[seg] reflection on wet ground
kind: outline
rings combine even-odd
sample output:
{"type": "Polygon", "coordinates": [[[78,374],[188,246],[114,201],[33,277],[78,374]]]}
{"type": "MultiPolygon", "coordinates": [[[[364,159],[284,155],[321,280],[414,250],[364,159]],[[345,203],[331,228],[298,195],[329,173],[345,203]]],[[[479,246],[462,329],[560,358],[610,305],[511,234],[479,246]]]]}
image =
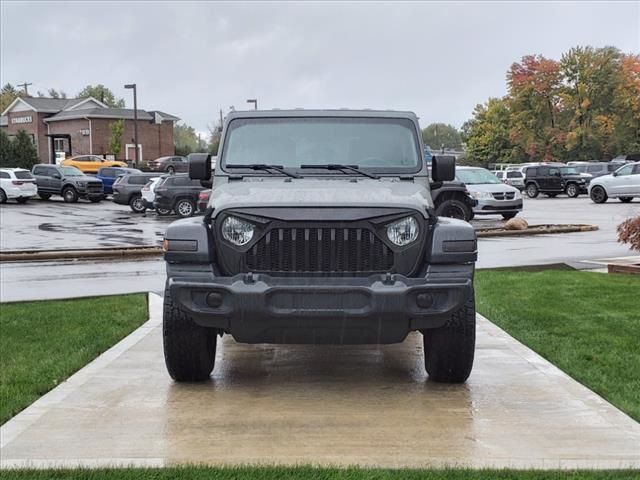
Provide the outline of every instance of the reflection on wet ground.
{"type": "Polygon", "coordinates": [[[386,346],[301,346],[237,344],[230,336],[219,342],[216,364],[211,380],[200,384],[174,384],[167,375],[162,357],[159,298],[152,297],[152,322],[2,427],[2,466],[21,465],[163,465],[192,462],[216,464],[268,463],[291,464],[301,463],[398,467],[461,465],[474,467],[593,468],[640,467],[640,426],[481,317],[479,323],[476,365],[466,385],[441,385],[429,381],[423,368],[421,336],[414,333],[401,344],[386,346]]]}

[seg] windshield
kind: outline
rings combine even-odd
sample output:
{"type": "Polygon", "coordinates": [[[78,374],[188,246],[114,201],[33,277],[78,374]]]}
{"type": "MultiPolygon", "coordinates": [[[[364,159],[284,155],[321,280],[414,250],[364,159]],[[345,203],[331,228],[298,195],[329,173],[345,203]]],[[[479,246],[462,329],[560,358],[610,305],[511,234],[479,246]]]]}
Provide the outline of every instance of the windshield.
{"type": "Polygon", "coordinates": [[[64,176],[80,176],[84,175],[82,171],[75,167],[70,167],[66,166],[68,167],[61,167],[61,170],[64,176]]]}
{"type": "Polygon", "coordinates": [[[579,174],[579,173],[575,167],[561,167],[560,169],[562,174],[565,175],[575,175],[579,174]]]}
{"type": "Polygon", "coordinates": [[[501,184],[502,182],[493,174],[489,171],[484,169],[458,169],[456,172],[456,176],[458,180],[468,185],[487,184],[501,184]]]}
{"type": "MultiPolygon", "coordinates": [[[[277,165],[289,169],[299,169],[301,165],[321,165],[334,164],[355,165],[360,168],[383,172],[418,172],[421,167],[422,157],[414,123],[408,119],[382,118],[263,118],[237,119],[230,122],[222,154],[222,165],[243,165],[258,164],[277,165]]],[[[334,172],[311,170],[315,173],[335,174],[334,172]]],[[[309,170],[300,170],[306,174],[309,170]]]]}

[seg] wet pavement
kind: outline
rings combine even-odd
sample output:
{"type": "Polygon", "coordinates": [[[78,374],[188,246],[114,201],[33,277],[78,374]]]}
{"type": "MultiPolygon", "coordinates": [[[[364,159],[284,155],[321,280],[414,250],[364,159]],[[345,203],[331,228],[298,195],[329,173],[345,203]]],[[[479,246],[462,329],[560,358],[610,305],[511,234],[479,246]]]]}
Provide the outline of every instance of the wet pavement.
{"type": "Polygon", "coordinates": [[[28,466],[170,465],[189,462],[212,464],[297,464],[301,463],[393,467],[443,466],[541,468],[640,468],[640,425],[576,382],[486,320],[478,316],[477,357],[472,375],[465,385],[445,385],[429,382],[423,367],[421,337],[414,333],[404,343],[387,346],[320,346],[242,345],[227,337],[219,343],[216,365],[211,380],[201,384],[178,384],[171,382],[163,364],[160,320],[161,298],[151,295],[151,321],[1,427],[1,467],[28,466]]]}

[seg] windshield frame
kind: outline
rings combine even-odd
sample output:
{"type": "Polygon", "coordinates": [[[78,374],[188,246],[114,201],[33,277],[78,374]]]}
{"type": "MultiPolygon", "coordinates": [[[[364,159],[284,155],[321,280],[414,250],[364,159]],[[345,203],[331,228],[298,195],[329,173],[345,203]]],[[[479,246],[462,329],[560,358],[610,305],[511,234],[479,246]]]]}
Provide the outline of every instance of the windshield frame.
{"type": "Polygon", "coordinates": [[[470,168],[466,169],[457,169],[456,174],[456,180],[462,182],[466,185],[504,185],[500,178],[499,178],[490,171],[486,169],[482,168],[470,168]],[[483,171],[487,173],[486,178],[489,178],[493,177],[496,181],[477,183],[468,183],[458,175],[462,172],[481,172],[483,171]]]}
{"type": "MultiPolygon", "coordinates": [[[[358,120],[375,123],[377,121],[381,123],[388,122],[392,124],[404,124],[409,129],[414,142],[416,158],[416,165],[412,167],[376,167],[358,166],[359,169],[372,174],[394,176],[421,173],[425,167],[425,162],[423,156],[421,139],[418,133],[419,126],[410,117],[396,116],[337,115],[284,116],[274,116],[238,117],[231,119],[225,127],[217,156],[216,168],[228,175],[257,176],[261,177],[270,176],[280,177],[285,175],[276,172],[270,173],[263,171],[240,168],[226,169],[227,144],[234,129],[244,124],[256,122],[301,121],[316,121],[331,120],[337,123],[358,120]]],[[[345,177],[356,176],[361,177],[362,175],[355,172],[332,170],[294,167],[285,165],[286,170],[302,177],[314,177],[341,176],[345,177]]],[[[307,163],[301,160],[300,165],[307,163]]],[[[231,164],[238,164],[235,160],[231,164]]],[[[277,164],[282,166],[282,161],[277,164]]]]}

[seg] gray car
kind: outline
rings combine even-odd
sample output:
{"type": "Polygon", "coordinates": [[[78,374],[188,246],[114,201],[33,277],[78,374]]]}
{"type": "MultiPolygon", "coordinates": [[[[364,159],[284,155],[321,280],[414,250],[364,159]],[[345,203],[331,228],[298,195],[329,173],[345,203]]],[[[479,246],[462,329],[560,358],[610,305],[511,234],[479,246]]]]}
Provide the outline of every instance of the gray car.
{"type": "Polygon", "coordinates": [[[478,204],[473,208],[474,214],[481,215],[500,214],[505,219],[509,219],[515,217],[523,208],[523,202],[520,190],[512,186],[502,183],[497,176],[484,168],[472,167],[457,167],[456,172],[456,178],[465,184],[471,196],[477,200],[478,204]]]}
{"type": "MultiPolygon", "coordinates": [[[[215,366],[217,336],[228,334],[241,343],[330,344],[385,344],[402,342],[412,330],[423,333],[425,367],[432,381],[463,383],[471,373],[475,346],[475,305],[473,283],[477,246],[474,228],[463,220],[436,216],[418,118],[411,112],[359,110],[278,110],[229,113],[223,128],[219,155],[213,176],[210,155],[194,155],[190,161],[190,178],[213,190],[203,217],[178,220],[166,229],[164,244],[167,273],[163,319],[164,358],[170,376],[178,381],[206,380],[215,366]]],[[[435,183],[454,180],[455,157],[434,157],[431,174],[435,183]]]]}
{"type": "Polygon", "coordinates": [[[147,167],[150,172],[160,172],[172,174],[176,172],[188,172],[188,161],[186,157],[180,156],[166,156],[164,157],[160,157],[154,160],[148,162],[147,167]]]}
{"type": "Polygon", "coordinates": [[[43,164],[39,164],[32,167],[32,173],[36,180],[38,192],[38,196],[44,200],[48,200],[53,195],[61,195],[66,203],[72,203],[77,202],[79,198],[87,199],[94,203],[99,202],[104,199],[103,183],[95,177],[91,176],[85,174],[75,167],[43,164]]]}

